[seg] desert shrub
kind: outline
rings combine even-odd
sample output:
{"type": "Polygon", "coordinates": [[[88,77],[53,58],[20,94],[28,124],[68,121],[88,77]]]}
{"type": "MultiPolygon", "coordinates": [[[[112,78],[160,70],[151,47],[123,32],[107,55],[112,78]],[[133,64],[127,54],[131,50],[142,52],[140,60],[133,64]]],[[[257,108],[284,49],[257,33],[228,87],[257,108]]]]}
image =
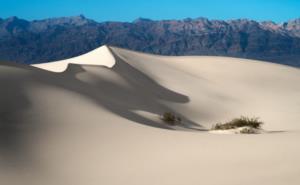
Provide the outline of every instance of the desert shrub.
{"type": "Polygon", "coordinates": [[[250,127],[246,127],[240,130],[241,135],[242,134],[257,134],[258,133],[257,129],[250,127]]]}
{"type": "Polygon", "coordinates": [[[177,121],[178,122],[181,122],[181,118],[170,112],[165,112],[162,116],[162,120],[166,123],[170,125],[175,125],[177,121]]]}
{"type": "Polygon", "coordinates": [[[250,118],[243,116],[239,117],[241,118],[236,118],[226,123],[222,123],[224,124],[219,123],[213,126],[212,130],[225,130],[238,128],[243,127],[248,127],[258,129],[262,127],[260,126],[264,123],[260,121],[259,118],[256,117],[250,118]]]}

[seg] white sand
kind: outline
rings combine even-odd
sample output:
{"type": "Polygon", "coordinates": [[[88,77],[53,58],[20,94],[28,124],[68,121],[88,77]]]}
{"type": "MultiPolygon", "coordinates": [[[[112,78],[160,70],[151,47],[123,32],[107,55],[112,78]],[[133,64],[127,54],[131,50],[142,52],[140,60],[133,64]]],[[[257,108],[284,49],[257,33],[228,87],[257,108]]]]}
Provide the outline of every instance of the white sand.
{"type": "Polygon", "coordinates": [[[3,88],[0,92],[0,121],[2,125],[0,132],[3,136],[0,148],[0,184],[33,185],[102,185],[184,185],[251,185],[255,184],[272,185],[300,185],[300,144],[300,113],[300,69],[258,61],[220,57],[164,57],[144,54],[116,48],[104,47],[83,56],[59,62],[30,66],[0,64],[0,84],[3,88]],[[210,129],[213,124],[230,120],[241,115],[250,116],[258,116],[265,122],[264,129],[271,132],[264,134],[245,135],[223,134],[213,134],[202,130],[210,129]],[[173,111],[183,118],[183,125],[170,127],[161,122],[159,115],[166,111],[173,111]]]}
{"type": "Polygon", "coordinates": [[[49,63],[37,64],[33,65],[33,66],[50,71],[55,72],[61,72],[65,71],[68,67],[69,64],[88,65],[105,66],[111,68],[114,64],[115,66],[115,60],[108,47],[106,46],[102,46],[86,54],[76,57],[60,61],[50,62],[49,63]]]}

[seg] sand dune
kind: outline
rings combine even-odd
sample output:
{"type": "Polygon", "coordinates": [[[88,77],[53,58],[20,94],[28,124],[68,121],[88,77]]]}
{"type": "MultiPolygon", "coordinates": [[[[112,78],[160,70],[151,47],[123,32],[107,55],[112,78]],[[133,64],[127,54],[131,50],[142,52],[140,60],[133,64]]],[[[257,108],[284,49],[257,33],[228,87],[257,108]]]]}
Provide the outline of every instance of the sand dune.
{"type": "Polygon", "coordinates": [[[55,72],[61,72],[65,71],[68,67],[69,64],[72,64],[83,65],[81,64],[88,65],[105,66],[110,68],[115,65],[115,60],[112,54],[107,46],[102,46],[86,54],[76,57],[69,59],[47,63],[33,65],[33,66],[50,71],[55,72]]]}
{"type": "Polygon", "coordinates": [[[66,60],[31,66],[1,63],[0,68],[0,85],[4,88],[0,92],[0,120],[1,124],[0,163],[0,184],[50,184],[94,185],[103,184],[110,185],[125,184],[150,185],[155,184],[166,185],[231,184],[229,185],[278,184],[299,185],[300,163],[299,157],[300,87],[300,69],[258,61],[221,57],[169,57],[150,55],[112,47],[104,46],[84,55],[66,60]],[[215,123],[227,121],[240,115],[258,116],[265,122],[264,129],[273,133],[254,135],[227,135],[213,134],[206,131],[215,123]],[[181,125],[175,126],[166,125],[158,117],[166,111],[174,112],[183,118],[181,125]]]}

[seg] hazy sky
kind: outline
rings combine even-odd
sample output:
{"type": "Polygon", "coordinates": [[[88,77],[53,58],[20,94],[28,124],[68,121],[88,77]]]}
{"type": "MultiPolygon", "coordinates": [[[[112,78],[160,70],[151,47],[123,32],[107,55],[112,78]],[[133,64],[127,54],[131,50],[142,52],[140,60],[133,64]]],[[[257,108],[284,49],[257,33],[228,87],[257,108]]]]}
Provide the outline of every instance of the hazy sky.
{"type": "Polygon", "coordinates": [[[174,19],[205,17],[212,19],[228,19],[245,18],[257,20],[272,20],[276,22],[281,22],[289,19],[300,18],[300,0],[0,0],[0,18],[6,18],[12,16],[16,16],[30,20],[35,19],[41,19],[51,17],[69,16],[82,14],[89,18],[99,21],[106,21],[110,20],[119,21],[132,21],[137,18],[140,17],[148,18],[156,20],[165,19],[174,19]]]}

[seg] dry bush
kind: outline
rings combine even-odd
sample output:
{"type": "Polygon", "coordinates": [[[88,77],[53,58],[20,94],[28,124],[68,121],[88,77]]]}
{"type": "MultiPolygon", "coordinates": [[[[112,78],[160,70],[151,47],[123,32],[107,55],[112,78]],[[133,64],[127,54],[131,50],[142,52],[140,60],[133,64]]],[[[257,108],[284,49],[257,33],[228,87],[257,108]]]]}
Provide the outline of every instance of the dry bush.
{"type": "Polygon", "coordinates": [[[212,130],[223,130],[234,129],[242,127],[248,127],[252,128],[257,129],[261,128],[261,125],[264,123],[260,121],[259,118],[256,117],[250,118],[243,116],[239,117],[241,118],[236,118],[230,121],[231,122],[223,123],[219,123],[213,126],[212,130]]]}
{"type": "Polygon", "coordinates": [[[166,123],[173,126],[177,124],[175,123],[179,123],[181,122],[181,118],[170,112],[165,112],[162,116],[162,120],[166,123]]]}
{"type": "Polygon", "coordinates": [[[242,129],[240,131],[241,134],[257,134],[258,133],[257,129],[249,127],[246,127],[242,129]]]}

